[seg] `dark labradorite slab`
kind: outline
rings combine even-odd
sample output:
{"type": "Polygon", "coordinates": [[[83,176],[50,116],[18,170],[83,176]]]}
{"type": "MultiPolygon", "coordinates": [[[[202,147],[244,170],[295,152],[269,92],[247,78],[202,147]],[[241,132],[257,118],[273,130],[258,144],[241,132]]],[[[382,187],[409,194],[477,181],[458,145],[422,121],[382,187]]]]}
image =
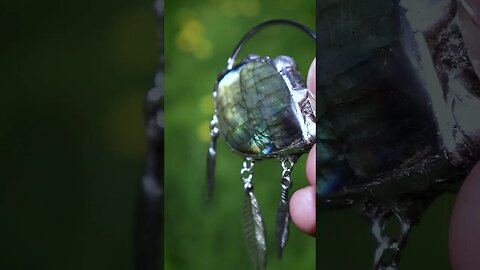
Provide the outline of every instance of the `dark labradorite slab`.
{"type": "MultiPolygon", "coordinates": [[[[218,116],[218,126],[222,137],[231,149],[245,156],[250,156],[259,158],[305,152],[310,145],[302,130],[301,114],[292,96],[291,91],[284,78],[277,69],[270,58],[259,58],[242,63],[226,73],[219,81],[217,86],[216,105],[218,116]]],[[[305,83],[301,82],[303,88],[306,89],[305,83]]]]}
{"type": "Polygon", "coordinates": [[[392,201],[409,194],[422,194],[452,187],[445,183],[455,185],[480,157],[480,81],[472,66],[472,62],[464,44],[461,27],[458,23],[457,14],[458,1],[440,0],[429,1],[355,0],[320,1],[318,20],[317,59],[317,191],[320,204],[351,202],[360,198],[382,201],[392,201]]]}

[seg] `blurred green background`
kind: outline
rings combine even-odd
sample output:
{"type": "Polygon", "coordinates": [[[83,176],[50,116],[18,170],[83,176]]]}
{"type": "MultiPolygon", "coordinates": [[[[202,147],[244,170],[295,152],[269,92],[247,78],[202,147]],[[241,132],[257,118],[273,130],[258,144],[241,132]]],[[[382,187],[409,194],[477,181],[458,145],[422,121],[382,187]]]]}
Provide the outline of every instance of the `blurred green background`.
{"type": "Polygon", "coordinates": [[[145,148],[143,110],[143,95],[153,84],[157,65],[157,26],[152,1],[119,1],[67,1],[55,0],[39,1],[27,0],[23,1],[0,1],[0,124],[0,270],[21,269],[69,270],[78,269],[133,269],[133,244],[134,210],[140,177],[142,176],[145,148]]]}
{"type": "MultiPolygon", "coordinates": [[[[235,270],[252,269],[243,237],[241,218],[243,198],[243,185],[239,177],[242,158],[229,151],[222,140],[218,140],[215,193],[211,204],[205,202],[206,157],[209,138],[209,122],[213,114],[212,90],[218,74],[226,67],[227,59],[243,35],[254,26],[268,19],[283,18],[294,19],[313,28],[315,23],[315,2],[311,0],[305,1],[273,0],[221,0],[191,1],[167,1],[165,8],[165,124],[166,128],[165,141],[165,270],[197,269],[220,270],[230,269],[235,270]]],[[[302,233],[292,224],[290,239],[281,262],[275,257],[274,228],[276,210],[280,197],[279,179],[281,174],[281,167],[278,161],[269,160],[257,162],[254,171],[255,190],[264,218],[267,234],[268,269],[315,269],[315,239],[302,233]]],[[[285,53],[295,58],[301,71],[305,76],[315,55],[315,44],[306,34],[291,27],[273,27],[257,34],[242,51],[240,58],[250,53],[273,57],[285,53]]],[[[307,185],[305,174],[305,155],[294,170],[294,190],[307,185]]]]}

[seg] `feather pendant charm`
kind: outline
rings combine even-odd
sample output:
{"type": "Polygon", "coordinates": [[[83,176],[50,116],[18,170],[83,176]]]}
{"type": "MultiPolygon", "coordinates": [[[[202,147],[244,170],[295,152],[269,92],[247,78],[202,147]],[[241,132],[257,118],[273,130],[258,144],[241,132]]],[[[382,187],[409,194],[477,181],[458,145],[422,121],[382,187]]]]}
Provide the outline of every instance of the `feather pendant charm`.
{"type": "Polygon", "coordinates": [[[257,200],[253,192],[253,187],[252,180],[253,176],[252,172],[254,161],[250,158],[246,158],[243,163],[243,167],[241,171],[241,174],[244,185],[244,189],[245,195],[243,209],[243,228],[245,240],[253,263],[256,270],[263,270],[266,266],[266,246],[264,225],[257,200]]]}
{"type": "Polygon", "coordinates": [[[243,210],[243,227],[244,235],[246,242],[255,270],[262,270],[266,268],[266,247],[264,226],[262,218],[256,197],[254,196],[253,191],[249,190],[250,191],[245,191],[245,196],[243,210]]]}
{"type": "Polygon", "coordinates": [[[277,210],[276,232],[278,256],[281,257],[288,239],[289,221],[288,191],[292,184],[290,173],[298,157],[309,150],[315,142],[316,125],[314,105],[310,103],[309,94],[305,81],[298,71],[296,63],[291,57],[283,55],[273,58],[250,55],[235,65],[235,59],[244,43],[260,30],[272,25],[287,25],[295,27],[305,32],[315,40],[315,33],[301,24],[287,20],[272,20],[258,25],[244,36],[229,59],[227,69],[220,73],[214,87],[213,95],[214,101],[214,113],[210,126],[211,139],[208,152],[207,165],[207,198],[211,198],[213,193],[216,150],[216,141],[219,135],[232,151],[244,157],[241,177],[244,187],[243,225],[244,235],[255,270],[262,270],[266,268],[266,241],[264,225],[257,199],[253,192],[253,170],[254,160],[277,158],[281,163],[282,167],[280,203],[277,210]]]}
{"type": "Polygon", "coordinates": [[[292,158],[288,159],[281,159],[281,163],[283,170],[281,178],[281,199],[277,211],[276,235],[277,249],[277,253],[279,258],[281,258],[285,247],[288,240],[289,232],[290,215],[289,212],[289,201],[288,192],[292,185],[292,183],[290,175],[296,160],[296,158],[292,158]]]}

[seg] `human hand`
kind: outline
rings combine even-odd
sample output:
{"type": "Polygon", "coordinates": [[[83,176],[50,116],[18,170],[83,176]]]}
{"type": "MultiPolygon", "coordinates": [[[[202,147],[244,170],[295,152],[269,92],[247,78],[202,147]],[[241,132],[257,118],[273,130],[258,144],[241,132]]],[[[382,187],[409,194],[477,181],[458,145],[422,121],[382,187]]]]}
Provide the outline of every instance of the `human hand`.
{"type": "MultiPolygon", "coordinates": [[[[316,153],[315,155],[316,146],[314,145],[310,151],[307,159],[306,170],[306,174],[310,185],[295,192],[292,197],[290,203],[290,212],[293,221],[299,229],[311,235],[315,235],[316,231],[316,208],[315,191],[316,153]]],[[[316,67],[315,58],[310,67],[307,78],[307,85],[313,96],[315,96],[316,76],[315,77],[316,67]]]]}

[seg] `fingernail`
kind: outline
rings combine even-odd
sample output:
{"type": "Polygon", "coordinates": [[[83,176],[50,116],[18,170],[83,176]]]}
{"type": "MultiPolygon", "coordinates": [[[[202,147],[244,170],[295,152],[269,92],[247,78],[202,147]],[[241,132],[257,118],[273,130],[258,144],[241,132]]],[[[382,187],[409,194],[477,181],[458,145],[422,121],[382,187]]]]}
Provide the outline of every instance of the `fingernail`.
{"type": "Polygon", "coordinates": [[[307,86],[309,90],[310,94],[309,96],[310,104],[311,104],[314,111],[316,111],[316,102],[315,98],[316,94],[316,57],[311,64],[311,65],[308,72],[307,79],[307,86]]]}
{"type": "Polygon", "coordinates": [[[316,57],[311,64],[311,65],[308,72],[307,79],[307,85],[312,94],[315,95],[316,71],[316,57]]]}

